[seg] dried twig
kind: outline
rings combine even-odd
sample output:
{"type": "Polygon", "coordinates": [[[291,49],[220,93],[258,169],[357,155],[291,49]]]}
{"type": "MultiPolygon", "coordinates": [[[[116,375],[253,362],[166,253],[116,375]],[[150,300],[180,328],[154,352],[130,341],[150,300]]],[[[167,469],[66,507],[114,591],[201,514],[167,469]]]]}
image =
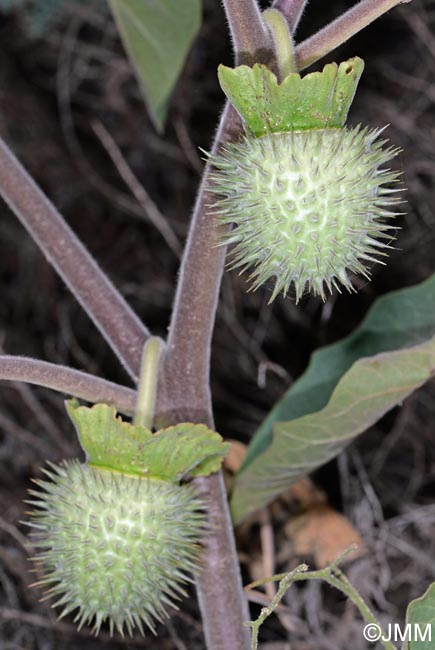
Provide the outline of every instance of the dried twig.
{"type": "Polygon", "coordinates": [[[135,176],[122,153],[111,135],[100,121],[93,124],[93,129],[102,144],[112,160],[120,175],[145,212],[151,222],[161,235],[169,247],[176,256],[180,259],[182,250],[180,242],[165,217],[151,198],[144,187],[135,176]]]}

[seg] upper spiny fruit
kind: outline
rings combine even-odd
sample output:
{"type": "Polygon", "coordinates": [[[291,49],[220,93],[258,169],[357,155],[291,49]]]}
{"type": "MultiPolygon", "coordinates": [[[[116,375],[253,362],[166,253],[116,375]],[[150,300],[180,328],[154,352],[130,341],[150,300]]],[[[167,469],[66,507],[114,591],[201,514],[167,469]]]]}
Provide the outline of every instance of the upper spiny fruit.
{"type": "Polygon", "coordinates": [[[234,228],[225,235],[223,243],[233,245],[231,268],[251,269],[252,289],[274,280],[271,301],[281,292],[285,295],[294,283],[297,301],[307,289],[325,299],[325,288],[330,292],[341,285],[352,291],[350,273],[360,273],[368,277],[366,262],[378,261],[375,256],[384,255],[395,229],[385,221],[395,215],[394,207],[400,200],[391,186],[398,182],[400,174],[382,166],[398,154],[399,149],[384,148],[385,142],[377,139],[381,131],[358,127],[273,133],[258,137],[247,136],[239,143],[226,145],[212,160],[215,169],[212,175],[213,191],[219,195],[214,208],[223,224],[234,224],[234,228]]]}
{"type": "Polygon", "coordinates": [[[111,634],[115,627],[122,635],[125,628],[130,635],[136,626],[143,634],[144,625],[154,631],[156,619],[160,621],[167,617],[165,607],[185,593],[181,583],[188,581],[187,572],[193,571],[197,565],[200,540],[204,526],[202,504],[191,487],[177,485],[158,479],[144,478],[96,468],[74,462],[65,462],[60,466],[51,465],[51,471],[45,471],[50,481],[36,481],[41,491],[31,491],[36,509],[32,514],[33,542],[39,552],[35,559],[37,569],[44,577],[38,582],[46,589],[46,598],[56,598],[53,606],[62,608],[60,618],[73,611],[79,628],[84,624],[91,624],[97,634],[102,624],[108,621],[111,634]]]}

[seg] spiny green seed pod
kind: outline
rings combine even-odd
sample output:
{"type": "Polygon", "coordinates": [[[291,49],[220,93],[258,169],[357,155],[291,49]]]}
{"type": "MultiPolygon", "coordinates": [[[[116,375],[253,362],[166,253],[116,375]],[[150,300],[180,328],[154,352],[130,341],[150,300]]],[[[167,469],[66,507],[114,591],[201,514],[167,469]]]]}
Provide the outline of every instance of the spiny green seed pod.
{"type": "MultiPolygon", "coordinates": [[[[288,63],[287,59],[280,60],[278,47],[277,51],[280,79],[264,65],[228,67],[219,66],[218,74],[222,89],[243,120],[246,136],[240,142],[224,146],[218,154],[210,158],[214,168],[212,189],[218,196],[214,209],[221,223],[235,225],[224,237],[222,243],[231,245],[232,268],[253,269],[250,276],[253,290],[265,283],[274,283],[271,301],[281,292],[286,295],[292,284],[298,301],[306,289],[325,299],[325,293],[341,286],[353,290],[350,273],[360,273],[369,278],[366,263],[379,261],[376,257],[385,255],[396,229],[386,221],[397,214],[392,207],[402,200],[396,193],[402,190],[391,186],[398,183],[400,174],[383,166],[400,152],[378,139],[382,129],[348,128],[344,125],[365,64],[358,56],[338,64],[328,64],[320,71],[302,76],[295,72],[282,74],[288,63]]],[[[283,18],[275,11],[274,21],[267,23],[275,36],[284,37],[274,29],[283,18]]],[[[290,41],[286,53],[293,51],[290,41]]]]}
{"type": "Polygon", "coordinates": [[[35,559],[37,570],[45,575],[38,584],[46,588],[46,598],[56,598],[53,607],[62,607],[60,618],[76,610],[75,622],[80,626],[93,623],[93,632],[98,633],[102,624],[108,620],[111,634],[115,627],[122,635],[125,628],[130,635],[136,626],[143,634],[144,625],[154,631],[156,618],[159,622],[167,618],[165,607],[185,593],[182,584],[189,580],[187,573],[195,570],[198,563],[199,543],[204,527],[202,504],[191,486],[175,485],[162,480],[139,477],[93,467],[72,460],[44,471],[50,481],[35,480],[41,491],[30,491],[34,499],[30,502],[35,508],[29,525],[33,527],[33,542],[40,552],[35,559]]]}
{"type": "Polygon", "coordinates": [[[62,607],[61,617],[75,611],[75,620],[80,625],[91,624],[96,634],[104,622],[108,622],[111,634],[115,628],[122,634],[125,628],[130,635],[136,626],[143,633],[144,624],[154,631],[156,621],[167,617],[165,607],[184,594],[183,583],[189,580],[187,573],[199,568],[200,541],[205,528],[205,505],[191,486],[181,483],[187,477],[207,476],[218,470],[229,447],[217,433],[200,424],[183,423],[153,432],[145,425],[123,421],[112,406],[102,403],[86,407],[71,399],[66,404],[67,412],[76,428],[80,443],[86,455],[86,465],[73,460],[44,472],[50,480],[35,481],[41,491],[31,491],[35,508],[31,519],[34,541],[39,553],[35,559],[37,570],[44,575],[38,584],[46,589],[46,598],[55,597],[54,606],[62,607]]]}
{"type": "Polygon", "coordinates": [[[231,253],[231,268],[253,269],[250,277],[253,289],[271,281],[275,282],[271,301],[281,292],[286,295],[291,285],[295,286],[297,301],[307,289],[325,299],[325,287],[331,292],[334,287],[340,291],[340,284],[352,291],[352,284],[349,272],[369,276],[365,263],[377,261],[376,256],[384,255],[395,229],[385,221],[396,214],[391,208],[400,200],[391,185],[397,183],[400,174],[382,167],[400,151],[393,148],[383,148],[385,142],[377,139],[381,131],[358,127],[274,133],[255,138],[247,136],[239,143],[226,145],[219,155],[212,157],[214,190],[219,196],[214,208],[221,222],[236,226],[224,236],[223,243],[233,245],[231,253]]]}

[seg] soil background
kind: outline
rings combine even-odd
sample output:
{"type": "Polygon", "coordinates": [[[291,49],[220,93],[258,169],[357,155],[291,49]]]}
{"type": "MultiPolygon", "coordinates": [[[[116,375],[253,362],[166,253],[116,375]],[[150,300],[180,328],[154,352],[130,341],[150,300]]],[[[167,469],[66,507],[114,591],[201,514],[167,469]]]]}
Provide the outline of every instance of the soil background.
{"type": "MultiPolygon", "coordinates": [[[[99,135],[102,124],[180,241],[184,242],[203,164],[199,148],[209,149],[224,100],[215,75],[218,63],[232,64],[232,53],[220,1],[205,0],[203,27],[187,61],[171,102],[165,135],[155,133],[108,12],[101,2],[34,2],[38,9],[55,12],[42,26],[39,38],[31,35],[34,18],[26,8],[12,12],[0,1],[0,133],[152,331],[165,337],[180,262],[122,180],[99,135]]],[[[435,4],[429,0],[415,0],[390,12],[321,63],[359,55],[366,60],[366,67],[349,122],[388,127],[389,140],[404,149],[395,166],[403,169],[407,195],[406,215],[400,218],[397,245],[386,267],[375,266],[372,283],[359,282],[357,294],[332,295],[325,303],[307,295],[296,308],[291,296],[267,307],[269,289],[247,295],[245,280],[233,273],[225,273],[214,340],[212,382],[217,428],[224,436],[246,443],[273,404],[306,367],[311,351],[351,333],[378,295],[420,282],[435,272],[435,4]]],[[[435,576],[435,384],[431,381],[312,478],[334,506],[358,531],[370,552],[347,566],[348,575],[385,622],[403,622],[407,601],[423,593],[435,576]]],[[[166,627],[159,627],[159,638],[110,639],[105,631],[98,642],[85,630],[77,632],[71,619],[59,621],[47,602],[38,602],[39,592],[31,589],[23,503],[32,476],[38,475],[46,460],[56,461],[82,455],[64,408],[62,396],[46,390],[2,382],[0,393],[0,645],[3,650],[88,650],[103,646],[111,650],[141,647],[164,650],[200,650],[204,645],[194,591],[166,627]]],[[[0,208],[0,348],[6,353],[30,356],[72,366],[130,386],[129,379],[102,338],[13,215],[2,202],[0,208]]],[[[358,650],[370,647],[362,638],[362,624],[354,608],[329,589],[314,583],[291,588],[279,617],[270,617],[262,629],[262,648],[269,650],[358,650]]],[[[269,510],[266,528],[275,539],[275,569],[283,571],[301,560],[282,531],[292,511],[291,499],[269,510]]],[[[258,520],[238,532],[245,583],[256,577],[264,552],[264,520],[258,520]]],[[[300,41],[354,2],[311,0],[296,37],[300,41]]],[[[252,603],[252,617],[259,615],[260,604],[252,603]]]]}

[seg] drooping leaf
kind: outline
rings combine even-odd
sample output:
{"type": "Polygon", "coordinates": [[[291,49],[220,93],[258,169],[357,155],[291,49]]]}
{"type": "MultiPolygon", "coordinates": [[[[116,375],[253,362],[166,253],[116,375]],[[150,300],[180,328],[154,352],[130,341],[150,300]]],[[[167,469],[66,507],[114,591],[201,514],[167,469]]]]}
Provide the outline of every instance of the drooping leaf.
{"type": "Polygon", "coordinates": [[[168,101],[182,68],[186,56],[199,29],[201,16],[201,0],[108,0],[123,41],[143,91],[149,113],[157,129],[162,131],[166,114],[168,101]]]}
{"type": "Polygon", "coordinates": [[[273,427],[274,436],[271,444],[266,451],[250,463],[245,470],[236,476],[231,504],[234,522],[238,523],[248,514],[264,505],[291,485],[294,481],[335,457],[359,434],[371,426],[383,415],[431,378],[435,372],[435,336],[428,341],[414,347],[380,354],[358,360],[341,379],[326,407],[318,412],[287,422],[276,422],[273,427]]]}
{"type": "Polygon", "coordinates": [[[435,334],[435,275],[416,286],[391,292],[378,299],[371,308],[362,322],[352,334],[339,342],[324,347],[314,352],[306,371],[289,389],[271,410],[251,441],[241,471],[271,444],[274,423],[288,421],[322,409],[327,403],[340,378],[358,359],[397,349],[409,347],[426,341],[435,334]]]}
{"type": "Polygon", "coordinates": [[[424,594],[420,597],[410,602],[407,609],[406,624],[412,626],[406,628],[408,635],[404,650],[433,650],[435,641],[435,583],[432,583],[424,594]]]}
{"type": "Polygon", "coordinates": [[[194,476],[205,476],[219,469],[229,445],[223,442],[219,434],[210,430],[204,425],[197,425],[189,423],[182,423],[153,433],[145,427],[133,425],[119,418],[114,407],[103,404],[97,404],[91,407],[80,406],[76,400],[71,400],[66,403],[67,411],[76,428],[80,442],[86,454],[87,464],[116,470],[122,472],[177,482],[188,473],[194,476]]]}
{"type": "Polygon", "coordinates": [[[364,67],[363,59],[356,57],[338,65],[334,63],[327,64],[322,71],[307,74],[303,77],[296,73],[291,73],[279,84],[275,74],[264,65],[256,64],[252,68],[244,65],[232,69],[223,65],[219,66],[218,74],[221,87],[244,121],[247,129],[255,136],[260,136],[270,132],[341,127],[345,124],[348,112],[364,67]]]}
{"type": "Polygon", "coordinates": [[[237,476],[234,485],[232,500],[232,510],[235,523],[239,522],[249,513],[263,506],[298,479],[336,456],[358,435],[374,424],[383,415],[431,378],[435,371],[435,336],[425,343],[410,348],[380,354],[358,360],[341,379],[324,409],[288,422],[274,423],[272,444],[237,476]]]}

